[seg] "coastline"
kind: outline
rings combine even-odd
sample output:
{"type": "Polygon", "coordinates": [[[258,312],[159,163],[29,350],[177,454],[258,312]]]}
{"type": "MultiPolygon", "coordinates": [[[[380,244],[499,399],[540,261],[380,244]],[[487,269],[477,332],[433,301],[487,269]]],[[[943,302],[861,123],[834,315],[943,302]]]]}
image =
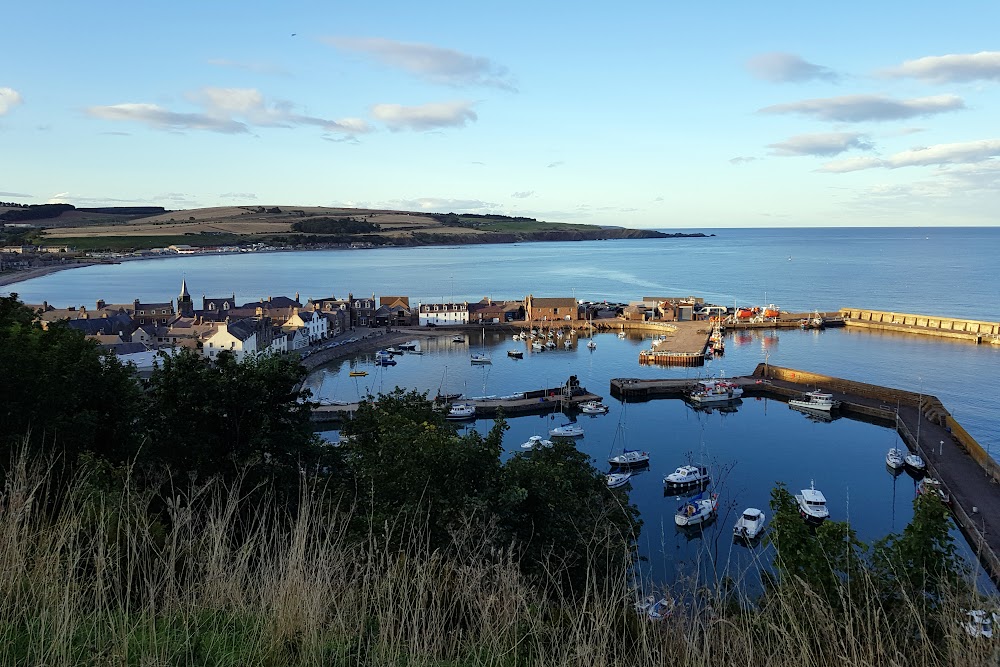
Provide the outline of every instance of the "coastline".
{"type": "Polygon", "coordinates": [[[72,264],[46,267],[41,267],[7,273],[0,274],[0,286],[5,286],[44,276],[53,273],[65,270],[95,265],[100,262],[81,262],[72,264]]]}

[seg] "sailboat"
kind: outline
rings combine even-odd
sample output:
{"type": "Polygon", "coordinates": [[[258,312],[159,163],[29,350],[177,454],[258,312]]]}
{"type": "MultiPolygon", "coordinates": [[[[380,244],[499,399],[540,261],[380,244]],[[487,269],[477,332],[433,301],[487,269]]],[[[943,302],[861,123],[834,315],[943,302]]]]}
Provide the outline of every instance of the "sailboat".
{"type": "Polygon", "coordinates": [[[482,334],[482,352],[478,353],[472,353],[470,359],[471,363],[483,365],[492,363],[491,359],[485,352],[485,327],[483,327],[482,334]]]}
{"type": "MultiPolygon", "coordinates": [[[[621,454],[609,456],[608,461],[609,465],[618,470],[645,467],[649,465],[649,451],[628,449],[626,445],[625,436],[625,406],[623,405],[622,412],[618,426],[618,431],[615,437],[616,442],[618,439],[618,434],[621,434],[622,450],[621,454]]],[[[614,442],[612,446],[614,452],[614,442]]]]}
{"type": "Polygon", "coordinates": [[[588,319],[589,333],[590,339],[587,344],[587,348],[592,351],[596,349],[597,347],[596,343],[593,339],[593,335],[592,316],[588,309],[588,319]]]}

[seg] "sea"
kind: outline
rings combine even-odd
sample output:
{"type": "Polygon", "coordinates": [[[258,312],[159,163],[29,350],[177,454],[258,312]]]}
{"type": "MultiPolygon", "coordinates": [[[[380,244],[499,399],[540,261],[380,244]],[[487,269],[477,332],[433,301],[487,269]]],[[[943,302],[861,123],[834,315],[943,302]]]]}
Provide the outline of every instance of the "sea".
{"type": "MultiPolygon", "coordinates": [[[[644,579],[662,586],[695,577],[715,579],[725,576],[752,589],[769,561],[767,543],[749,547],[731,541],[732,527],[744,507],[757,507],[768,513],[769,491],[780,481],[794,492],[814,485],[826,495],[833,519],[849,521],[862,540],[872,541],[903,529],[911,517],[916,481],[907,475],[890,475],[883,462],[887,449],[902,444],[893,429],[844,418],[818,422],[773,399],[746,400],[725,409],[696,410],[678,399],[623,404],[609,396],[611,378],[698,378],[749,374],[761,362],[934,395],[994,457],[1000,448],[1000,346],[905,334],[832,327],[821,331],[773,330],[727,333],[725,355],[700,368],[640,366],[637,354],[650,345],[649,336],[597,334],[593,352],[582,343],[540,354],[496,331],[465,332],[459,344],[448,334],[419,340],[423,355],[401,355],[395,367],[376,366],[371,352],[340,360],[312,372],[306,384],[316,397],[348,401],[399,387],[469,396],[503,395],[564,384],[571,375],[610,406],[610,414],[598,416],[548,414],[508,419],[504,456],[524,455],[520,444],[574,418],[586,432],[576,443],[600,470],[624,448],[649,450],[652,465],[632,479],[628,494],[641,510],[644,523],[639,548],[644,579]],[[685,463],[708,464],[721,502],[717,520],[700,531],[680,530],[672,516],[682,499],[664,494],[663,476],[685,463]],[[486,351],[493,364],[471,365],[469,353],[486,351]],[[526,352],[520,361],[506,356],[513,348],[526,352]],[[350,370],[367,370],[367,377],[350,377],[350,370]]],[[[174,257],[66,270],[6,287],[27,303],[47,302],[59,307],[174,299],[184,278],[194,298],[235,295],[239,303],[280,295],[313,298],[354,295],[409,296],[410,303],[536,297],[574,297],[580,300],[626,302],[649,297],[695,296],[720,305],[776,305],[789,312],[832,311],[846,307],[997,321],[1000,294],[996,271],[1000,251],[1000,228],[699,229],[709,237],[279,252],[174,257]]],[[[461,428],[490,429],[493,420],[482,418],[461,428]]],[[[335,443],[337,432],[322,433],[335,443]]]]}

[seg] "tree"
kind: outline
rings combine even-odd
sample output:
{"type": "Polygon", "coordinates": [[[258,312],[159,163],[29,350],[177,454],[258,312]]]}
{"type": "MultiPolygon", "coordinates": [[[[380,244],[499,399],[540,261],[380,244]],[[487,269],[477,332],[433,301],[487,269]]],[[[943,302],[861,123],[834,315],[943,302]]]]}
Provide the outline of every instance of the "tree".
{"type": "Polygon", "coordinates": [[[187,349],[174,356],[163,358],[149,380],[142,426],[145,441],[141,461],[147,465],[166,467],[176,473],[190,473],[205,477],[218,475],[229,479],[240,469],[250,483],[265,477],[293,485],[301,471],[314,469],[322,463],[324,449],[312,433],[310,421],[310,408],[296,389],[306,372],[298,362],[275,356],[239,361],[225,352],[213,363],[187,349]]]}
{"type": "Polygon", "coordinates": [[[832,606],[839,608],[843,600],[844,584],[856,579],[862,568],[861,554],[865,547],[857,538],[855,532],[846,523],[827,520],[813,530],[801,517],[796,500],[783,483],[778,483],[772,491],[770,505],[774,516],[767,537],[775,549],[774,565],[779,577],[779,585],[793,585],[797,582],[801,582],[823,597],[832,606]]]}
{"type": "Polygon", "coordinates": [[[365,401],[342,432],[346,437],[347,490],[354,499],[359,530],[394,528],[393,545],[398,548],[416,537],[422,542],[426,537],[432,550],[451,545],[452,533],[460,527],[470,528],[469,519],[475,517],[477,524],[472,529],[482,530],[500,490],[500,455],[505,425],[501,419],[485,438],[475,431],[462,436],[430,403],[425,394],[396,388],[393,392],[365,401]],[[422,534],[413,535],[411,527],[422,534]]]}
{"type": "Polygon", "coordinates": [[[128,460],[135,448],[134,428],[139,389],[130,368],[120,363],[112,354],[103,352],[80,332],[58,322],[44,328],[36,321],[35,313],[17,300],[16,293],[8,297],[0,297],[0,445],[7,451],[26,442],[33,453],[62,453],[71,464],[82,452],[91,452],[103,458],[118,462],[128,460]]]}
{"type": "Polygon", "coordinates": [[[967,572],[957,552],[950,530],[951,526],[947,509],[935,494],[919,494],[913,501],[914,515],[901,535],[889,535],[874,546],[873,565],[880,581],[884,583],[884,597],[890,601],[903,596],[933,604],[945,590],[953,590],[962,584],[967,572]]]}

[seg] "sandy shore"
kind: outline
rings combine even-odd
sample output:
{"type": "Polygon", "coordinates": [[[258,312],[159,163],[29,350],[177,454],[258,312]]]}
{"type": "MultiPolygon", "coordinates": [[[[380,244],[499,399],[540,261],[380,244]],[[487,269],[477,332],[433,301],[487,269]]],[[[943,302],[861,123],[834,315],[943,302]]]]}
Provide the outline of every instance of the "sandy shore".
{"type": "Polygon", "coordinates": [[[9,285],[68,269],[79,268],[96,264],[96,262],[84,262],[82,263],[77,263],[54,266],[29,269],[0,274],[0,286],[9,285]]]}

